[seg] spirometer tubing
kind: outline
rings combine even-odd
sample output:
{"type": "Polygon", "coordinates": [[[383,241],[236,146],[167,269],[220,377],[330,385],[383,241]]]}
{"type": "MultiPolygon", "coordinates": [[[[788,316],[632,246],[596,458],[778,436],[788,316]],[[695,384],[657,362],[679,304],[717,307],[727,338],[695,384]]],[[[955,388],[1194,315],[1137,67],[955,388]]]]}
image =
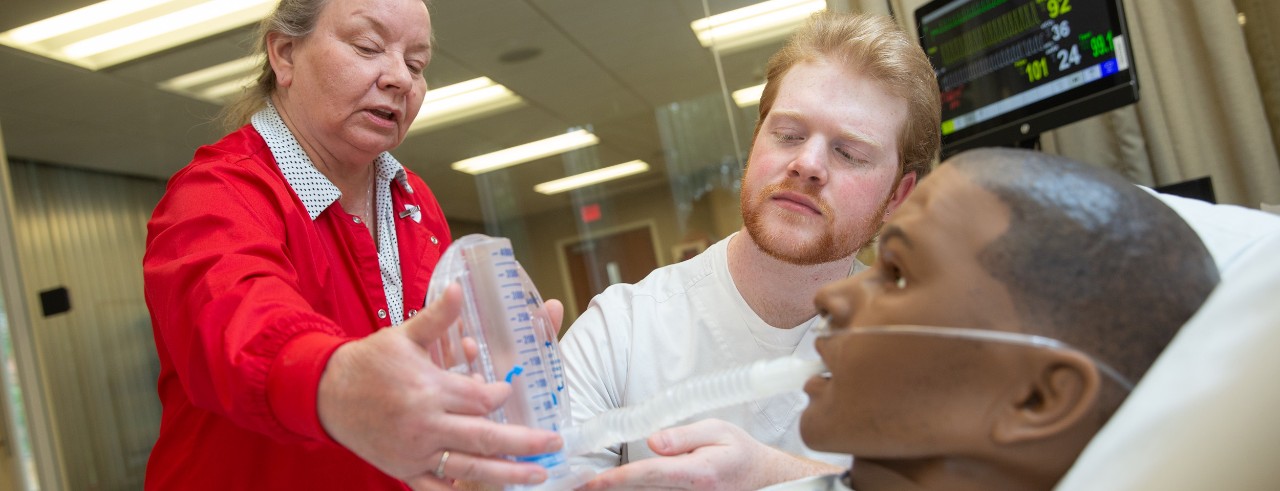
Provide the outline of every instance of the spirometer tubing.
{"type": "Polygon", "coordinates": [[[566,457],[576,456],[614,444],[642,438],[691,416],[718,408],[760,399],[801,388],[807,379],[826,370],[821,361],[784,357],[775,359],[763,360],[747,365],[692,378],[668,388],[655,397],[636,405],[617,408],[604,412],[581,424],[562,429],[565,446],[566,457]]]}

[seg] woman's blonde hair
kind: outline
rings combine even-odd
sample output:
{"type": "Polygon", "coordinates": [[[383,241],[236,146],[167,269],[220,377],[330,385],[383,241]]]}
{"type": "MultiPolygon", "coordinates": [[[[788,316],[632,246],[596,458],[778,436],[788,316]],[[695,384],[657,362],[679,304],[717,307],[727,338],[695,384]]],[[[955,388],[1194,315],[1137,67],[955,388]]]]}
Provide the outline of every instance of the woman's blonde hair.
{"type": "Polygon", "coordinates": [[[768,62],[765,88],[761,97],[755,133],[757,135],[776,98],[782,78],[793,66],[804,62],[826,59],[843,64],[847,69],[856,71],[877,80],[886,91],[905,100],[908,105],[908,115],[899,136],[899,165],[902,176],[914,171],[919,179],[928,174],[940,146],[940,96],[934,72],[923,50],[887,16],[861,14],[843,14],[825,11],[813,15],[768,62]]]}
{"type": "Polygon", "coordinates": [[[278,33],[295,38],[305,37],[315,29],[318,16],[330,0],[281,0],[272,13],[261,21],[257,30],[257,44],[253,52],[261,57],[261,66],[255,83],[243,90],[241,94],[222,111],[221,120],[229,131],[249,123],[250,117],[265,106],[269,97],[275,93],[277,86],[276,77],[267,55],[267,38],[270,33],[278,33]]]}

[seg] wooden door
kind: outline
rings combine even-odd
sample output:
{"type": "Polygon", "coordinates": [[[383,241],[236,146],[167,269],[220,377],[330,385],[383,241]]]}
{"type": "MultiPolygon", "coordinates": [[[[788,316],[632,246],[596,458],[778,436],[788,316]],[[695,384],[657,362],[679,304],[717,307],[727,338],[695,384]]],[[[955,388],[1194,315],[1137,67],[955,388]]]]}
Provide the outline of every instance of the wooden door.
{"type": "Polygon", "coordinates": [[[646,226],[624,230],[565,245],[564,250],[572,286],[572,291],[577,311],[573,313],[575,317],[585,311],[591,299],[610,285],[618,282],[635,283],[658,267],[651,228],[646,226]]]}

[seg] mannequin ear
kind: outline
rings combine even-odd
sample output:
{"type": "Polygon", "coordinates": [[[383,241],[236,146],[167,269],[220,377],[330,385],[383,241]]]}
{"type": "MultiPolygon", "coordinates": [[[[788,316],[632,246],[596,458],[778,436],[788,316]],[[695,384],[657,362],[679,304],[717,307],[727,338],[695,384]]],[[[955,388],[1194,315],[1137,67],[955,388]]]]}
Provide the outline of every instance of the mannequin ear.
{"type": "Polygon", "coordinates": [[[1049,439],[1066,432],[1093,414],[1101,386],[1101,381],[1092,361],[1085,355],[1074,351],[1040,350],[1033,360],[1034,371],[1025,380],[1021,390],[1013,391],[993,428],[992,441],[1002,444],[1010,444],[1049,439]]]}
{"type": "Polygon", "coordinates": [[[271,32],[267,34],[266,49],[270,65],[275,74],[277,87],[287,87],[291,85],[294,66],[293,57],[296,39],[278,32],[271,32]]]}

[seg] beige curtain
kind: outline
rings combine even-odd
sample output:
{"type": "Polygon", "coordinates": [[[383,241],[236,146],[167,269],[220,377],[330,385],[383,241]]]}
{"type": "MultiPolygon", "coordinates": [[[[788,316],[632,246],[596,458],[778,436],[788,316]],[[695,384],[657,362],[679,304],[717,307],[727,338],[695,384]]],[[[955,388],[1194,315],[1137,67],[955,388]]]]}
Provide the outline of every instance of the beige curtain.
{"type": "Polygon", "coordinates": [[[1264,102],[1264,106],[1272,134],[1273,142],[1280,154],[1280,32],[1273,31],[1275,27],[1280,25],[1280,3],[1275,0],[1235,0],[1234,4],[1242,17],[1246,42],[1253,63],[1256,79],[1264,102]]]}
{"type": "MultiPolygon", "coordinates": [[[[1045,150],[1117,170],[1138,184],[1160,185],[1211,175],[1218,201],[1257,208],[1259,202],[1280,203],[1280,161],[1277,151],[1280,94],[1276,76],[1280,71],[1269,29],[1280,16],[1274,0],[1236,0],[1241,4],[1256,11],[1255,28],[1250,30],[1249,42],[1237,19],[1237,9],[1231,0],[1128,0],[1124,2],[1140,88],[1140,103],[1058,129],[1041,137],[1045,150]]],[[[888,14],[890,8],[904,27],[915,33],[913,11],[928,0],[849,0],[850,9],[888,14]]]]}

